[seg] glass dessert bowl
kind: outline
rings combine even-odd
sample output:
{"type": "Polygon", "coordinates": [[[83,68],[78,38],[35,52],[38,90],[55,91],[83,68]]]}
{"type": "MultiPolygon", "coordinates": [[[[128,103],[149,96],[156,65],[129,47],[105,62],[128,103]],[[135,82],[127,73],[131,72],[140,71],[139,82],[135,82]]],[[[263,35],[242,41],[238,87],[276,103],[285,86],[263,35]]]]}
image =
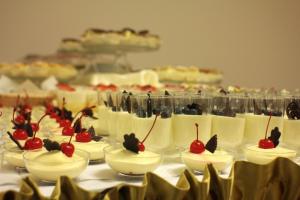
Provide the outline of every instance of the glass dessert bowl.
{"type": "Polygon", "coordinates": [[[228,153],[225,151],[221,150],[217,150],[213,153],[206,151],[200,154],[196,154],[192,153],[187,149],[181,153],[181,157],[182,161],[187,167],[193,171],[198,172],[203,172],[205,168],[206,165],[211,163],[218,171],[223,171],[229,167],[232,164],[233,160],[233,156],[228,153]]]}
{"type": "Polygon", "coordinates": [[[89,160],[89,153],[81,150],[76,149],[72,157],[66,156],[62,151],[41,152],[37,154],[33,154],[26,152],[22,155],[25,163],[26,169],[35,177],[40,180],[50,182],[54,182],[61,176],[67,176],[71,178],[75,178],[81,174],[86,168],[88,164],[89,160]]]}
{"type": "Polygon", "coordinates": [[[111,146],[104,148],[105,160],[108,165],[115,171],[122,174],[126,175],[137,176],[142,175],[148,172],[154,171],[161,163],[162,159],[162,155],[160,153],[156,153],[151,151],[144,150],[146,151],[136,153],[128,150],[123,147],[120,145],[114,145],[116,146],[111,146]]]}

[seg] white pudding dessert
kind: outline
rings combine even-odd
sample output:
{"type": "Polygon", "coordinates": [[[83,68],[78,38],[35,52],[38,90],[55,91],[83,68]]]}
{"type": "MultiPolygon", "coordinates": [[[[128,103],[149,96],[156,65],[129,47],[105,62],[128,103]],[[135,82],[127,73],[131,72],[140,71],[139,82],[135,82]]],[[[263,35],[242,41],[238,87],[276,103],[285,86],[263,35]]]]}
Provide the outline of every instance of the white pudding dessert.
{"type": "Polygon", "coordinates": [[[114,170],[120,173],[130,175],[139,175],[147,173],[145,172],[150,172],[154,170],[158,167],[161,162],[162,159],[160,154],[148,151],[138,152],[140,153],[135,153],[120,147],[121,148],[108,147],[104,149],[105,153],[105,160],[108,165],[114,170]]]}
{"type": "Polygon", "coordinates": [[[54,151],[46,152],[39,154],[35,154],[34,156],[27,154],[29,153],[24,153],[24,157],[25,165],[28,171],[35,177],[41,180],[48,181],[55,181],[61,176],[68,176],[74,178],[78,176],[86,168],[88,163],[89,157],[88,153],[80,150],[75,150],[74,154],[70,157],[66,156],[65,154],[60,151],[54,151]]]}
{"type": "MultiPolygon", "coordinates": [[[[261,138],[261,134],[265,132],[267,121],[268,123],[269,116],[264,115],[246,114],[245,117],[246,122],[245,127],[245,131],[244,138],[246,143],[255,143],[261,138]]],[[[276,127],[280,128],[279,129],[281,133],[283,129],[283,121],[282,117],[280,117],[272,116],[269,126],[271,130],[276,127]]]]}
{"type": "Polygon", "coordinates": [[[125,139],[123,138],[124,134],[126,134],[131,133],[133,129],[132,122],[132,115],[130,113],[126,112],[117,112],[117,121],[115,122],[116,124],[116,140],[119,142],[123,141],[125,139]]]}
{"type": "Polygon", "coordinates": [[[283,157],[287,158],[292,159],[296,157],[296,151],[280,147],[273,148],[267,149],[260,148],[256,145],[252,145],[245,148],[245,156],[248,161],[251,162],[258,164],[266,164],[270,162],[278,157],[283,157]]]}
{"type": "Polygon", "coordinates": [[[59,107],[62,107],[63,103],[63,99],[64,97],[66,102],[67,102],[65,106],[66,108],[67,109],[72,111],[76,113],[77,112],[78,112],[85,107],[86,107],[87,103],[86,93],[81,90],[77,89],[73,91],[59,90],[58,89],[56,93],[57,95],[57,99],[59,107]]]}
{"type": "Polygon", "coordinates": [[[214,133],[218,134],[219,143],[221,147],[226,148],[235,148],[241,145],[243,140],[244,134],[245,123],[245,119],[241,117],[216,116],[214,115],[212,119],[212,133],[214,133]]]}
{"type": "Polygon", "coordinates": [[[26,151],[19,149],[14,143],[14,146],[11,145],[5,146],[4,159],[5,161],[6,159],[7,163],[15,167],[24,168],[25,166],[24,159],[23,161],[23,156],[24,152],[27,152],[28,156],[35,155],[37,155],[43,152],[45,152],[45,150],[43,149],[31,151],[26,151]]]}
{"type": "Polygon", "coordinates": [[[93,126],[95,130],[98,135],[108,135],[108,109],[106,106],[102,105],[101,106],[97,106],[95,109],[95,115],[98,119],[83,118],[82,120],[83,126],[93,126]]]}
{"type": "Polygon", "coordinates": [[[93,141],[93,140],[89,142],[76,142],[75,138],[74,140],[73,138],[73,142],[72,142],[76,149],[82,150],[88,152],[90,156],[90,160],[92,161],[103,160],[104,158],[104,148],[108,146],[109,146],[109,144],[103,141],[93,141]]]}
{"type": "Polygon", "coordinates": [[[209,139],[211,134],[212,119],[211,115],[192,115],[178,114],[174,114],[173,116],[172,123],[172,127],[174,139],[174,142],[175,146],[181,147],[185,147],[185,148],[189,146],[191,141],[194,139],[195,133],[195,128],[194,124],[196,123],[199,124],[200,129],[200,133],[199,136],[200,140],[206,143],[209,139]]]}
{"type": "Polygon", "coordinates": [[[116,123],[118,119],[118,112],[115,112],[111,110],[110,109],[107,113],[107,123],[109,136],[113,139],[115,139],[117,131],[117,128],[116,123]]]}
{"type": "Polygon", "coordinates": [[[291,146],[293,148],[300,148],[300,120],[296,120],[284,119],[283,134],[283,142],[287,145],[291,146]]]}
{"type": "Polygon", "coordinates": [[[221,171],[225,170],[231,164],[233,160],[233,156],[229,154],[225,151],[217,150],[213,153],[210,152],[206,150],[203,153],[199,154],[192,153],[189,151],[185,151],[181,153],[181,158],[185,165],[192,170],[197,171],[203,171],[206,165],[210,163],[218,170],[221,171]]]}
{"type": "MultiPolygon", "coordinates": [[[[158,117],[155,125],[153,128],[151,136],[145,143],[145,145],[153,149],[162,150],[168,148],[172,143],[172,118],[164,118],[158,117]]],[[[136,134],[137,138],[144,138],[147,134],[153,123],[155,118],[154,114],[152,117],[146,118],[142,118],[135,116],[132,117],[133,131],[136,134]]]]}

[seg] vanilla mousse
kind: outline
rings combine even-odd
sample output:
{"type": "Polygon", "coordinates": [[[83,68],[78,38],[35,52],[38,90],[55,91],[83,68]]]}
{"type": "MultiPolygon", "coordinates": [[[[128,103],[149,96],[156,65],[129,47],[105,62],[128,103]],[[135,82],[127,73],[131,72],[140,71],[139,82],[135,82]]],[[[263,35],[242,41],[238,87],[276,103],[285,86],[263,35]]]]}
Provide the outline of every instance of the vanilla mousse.
{"type": "Polygon", "coordinates": [[[181,158],[185,165],[192,170],[203,172],[206,165],[211,163],[218,171],[222,171],[226,169],[233,161],[233,156],[226,152],[227,151],[217,150],[213,153],[210,152],[206,150],[203,153],[199,154],[192,153],[189,151],[185,151],[181,153],[181,158]]]}
{"type": "Polygon", "coordinates": [[[174,114],[172,121],[173,127],[172,127],[174,139],[174,145],[180,147],[185,147],[185,148],[189,146],[191,141],[194,139],[194,124],[198,122],[200,129],[200,134],[199,136],[200,140],[206,143],[209,139],[211,134],[212,119],[212,115],[184,115],[186,114],[178,115],[174,114]]]}
{"type": "Polygon", "coordinates": [[[212,133],[218,133],[219,143],[221,147],[228,148],[234,148],[240,146],[242,143],[244,135],[245,119],[241,117],[218,116],[214,115],[212,118],[212,133]]]}
{"type": "Polygon", "coordinates": [[[278,157],[283,157],[291,159],[294,159],[296,156],[296,151],[288,149],[281,147],[279,147],[267,149],[260,148],[256,145],[254,145],[246,147],[245,152],[245,156],[248,161],[258,164],[266,164],[270,162],[278,157]]]}
{"type": "Polygon", "coordinates": [[[60,90],[62,89],[57,90],[56,94],[59,107],[62,107],[63,103],[63,98],[65,98],[66,102],[69,102],[65,105],[66,109],[70,110],[74,112],[77,112],[84,108],[87,104],[86,93],[85,93],[81,90],[77,88],[78,89],[70,90],[60,90]]]}
{"type": "Polygon", "coordinates": [[[87,167],[88,161],[88,153],[84,152],[85,151],[76,150],[72,156],[73,157],[69,157],[60,151],[56,151],[46,152],[40,154],[30,155],[27,153],[24,154],[24,158],[25,164],[27,169],[32,175],[41,180],[48,181],[55,181],[61,176],[68,176],[72,178],[76,177],[87,167]]]}
{"type": "Polygon", "coordinates": [[[104,148],[108,146],[109,146],[109,144],[103,141],[95,141],[93,140],[89,142],[76,142],[75,138],[74,140],[73,138],[73,142],[72,142],[76,149],[82,150],[88,152],[90,156],[90,161],[94,161],[103,160],[104,158],[104,148]]]}
{"type": "Polygon", "coordinates": [[[123,140],[123,135],[127,133],[129,133],[133,131],[133,127],[132,122],[133,115],[127,112],[122,111],[120,112],[116,112],[117,117],[115,118],[117,119],[116,124],[116,139],[119,143],[120,142],[123,140]]]}
{"type": "MultiPolygon", "coordinates": [[[[164,118],[158,117],[156,123],[156,124],[153,128],[151,137],[146,141],[145,140],[145,145],[151,148],[159,150],[165,149],[169,147],[172,143],[172,118],[164,118]]],[[[133,132],[136,134],[137,138],[144,138],[147,134],[152,125],[154,120],[155,120],[155,116],[154,116],[147,118],[142,118],[135,116],[134,115],[132,119],[133,127],[133,132]]]]}
{"type": "Polygon", "coordinates": [[[118,148],[108,147],[106,148],[105,149],[105,160],[108,165],[114,170],[120,173],[130,175],[139,175],[147,173],[145,172],[150,172],[154,170],[158,167],[161,162],[161,155],[153,152],[147,151],[136,153],[126,150],[123,148],[118,148]]]}

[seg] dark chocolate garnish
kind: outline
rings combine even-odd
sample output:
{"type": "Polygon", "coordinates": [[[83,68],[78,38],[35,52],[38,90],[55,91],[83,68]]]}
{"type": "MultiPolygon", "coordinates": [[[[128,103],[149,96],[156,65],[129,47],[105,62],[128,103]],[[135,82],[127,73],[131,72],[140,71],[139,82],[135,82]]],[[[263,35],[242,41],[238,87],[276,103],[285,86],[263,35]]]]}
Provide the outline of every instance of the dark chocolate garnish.
{"type": "Polygon", "coordinates": [[[279,127],[274,127],[276,128],[272,129],[271,134],[272,135],[267,138],[270,139],[273,143],[275,148],[279,143],[279,139],[281,135],[281,133],[278,128],[279,127]]]}
{"type": "Polygon", "coordinates": [[[76,133],[81,133],[82,132],[82,128],[81,119],[79,118],[77,119],[76,120],[73,126],[75,134],[76,133]]]}
{"type": "Polygon", "coordinates": [[[103,137],[96,135],[95,130],[93,126],[91,126],[87,131],[91,136],[92,140],[96,141],[96,142],[100,141],[103,137]]]}
{"type": "Polygon", "coordinates": [[[150,93],[146,94],[148,95],[147,102],[146,101],[147,109],[147,117],[151,117],[152,115],[152,109],[153,111],[152,106],[152,101],[150,93]]]}
{"type": "Polygon", "coordinates": [[[135,136],[134,132],[133,134],[132,132],[129,136],[129,134],[125,134],[124,136],[124,140],[123,145],[126,149],[135,153],[138,153],[139,149],[138,147],[139,141],[135,136]]]}
{"type": "Polygon", "coordinates": [[[217,147],[217,135],[214,135],[207,143],[205,146],[205,149],[212,153],[214,153],[217,147]]]}
{"type": "Polygon", "coordinates": [[[82,110],[82,114],[85,116],[89,117],[93,119],[98,119],[96,116],[95,118],[92,108],[88,107],[90,108],[86,108],[82,110]]]}
{"type": "Polygon", "coordinates": [[[60,151],[61,150],[60,145],[58,142],[50,140],[51,139],[44,139],[43,141],[44,147],[45,147],[47,151],[52,151],[56,150],[60,151]]]}
{"type": "Polygon", "coordinates": [[[286,110],[286,112],[289,120],[290,119],[299,120],[300,118],[300,107],[294,99],[293,101],[288,104],[286,110]]]}
{"type": "Polygon", "coordinates": [[[125,101],[126,109],[127,107],[127,112],[130,113],[132,112],[131,103],[131,98],[132,94],[130,91],[125,101]]]}
{"type": "Polygon", "coordinates": [[[149,33],[149,31],[147,30],[142,30],[138,32],[138,34],[144,36],[144,35],[148,35],[149,33]]]}
{"type": "Polygon", "coordinates": [[[14,138],[12,134],[8,131],[7,132],[7,133],[12,141],[17,145],[20,150],[23,150],[24,149],[20,143],[19,142],[19,141],[14,138]]]}

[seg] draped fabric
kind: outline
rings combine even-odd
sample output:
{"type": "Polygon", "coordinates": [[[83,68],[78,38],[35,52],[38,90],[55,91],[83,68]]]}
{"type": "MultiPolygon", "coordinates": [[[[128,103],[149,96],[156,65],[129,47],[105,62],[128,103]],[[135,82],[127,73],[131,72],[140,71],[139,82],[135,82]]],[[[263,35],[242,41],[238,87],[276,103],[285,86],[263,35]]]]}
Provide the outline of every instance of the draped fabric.
{"type": "Polygon", "coordinates": [[[12,191],[8,191],[0,193],[0,199],[7,200],[25,200],[29,199],[36,200],[42,200],[46,199],[61,200],[77,199],[94,200],[104,199],[109,200],[120,199],[124,200],[147,199],[151,200],[155,199],[178,200],[182,199],[191,200],[199,199],[210,200],[244,199],[267,200],[271,199],[274,200],[280,199],[289,200],[300,199],[300,166],[289,160],[284,158],[279,158],[266,165],[258,165],[243,161],[239,161],[235,162],[228,178],[221,178],[212,165],[207,165],[203,178],[200,182],[190,171],[186,170],[181,174],[175,186],[153,173],[147,173],[144,177],[143,183],[139,186],[135,186],[126,184],[121,184],[103,191],[88,191],[81,188],[70,178],[63,176],[58,180],[51,197],[44,197],[39,191],[37,184],[29,177],[24,178],[21,183],[19,192],[12,191]]]}

